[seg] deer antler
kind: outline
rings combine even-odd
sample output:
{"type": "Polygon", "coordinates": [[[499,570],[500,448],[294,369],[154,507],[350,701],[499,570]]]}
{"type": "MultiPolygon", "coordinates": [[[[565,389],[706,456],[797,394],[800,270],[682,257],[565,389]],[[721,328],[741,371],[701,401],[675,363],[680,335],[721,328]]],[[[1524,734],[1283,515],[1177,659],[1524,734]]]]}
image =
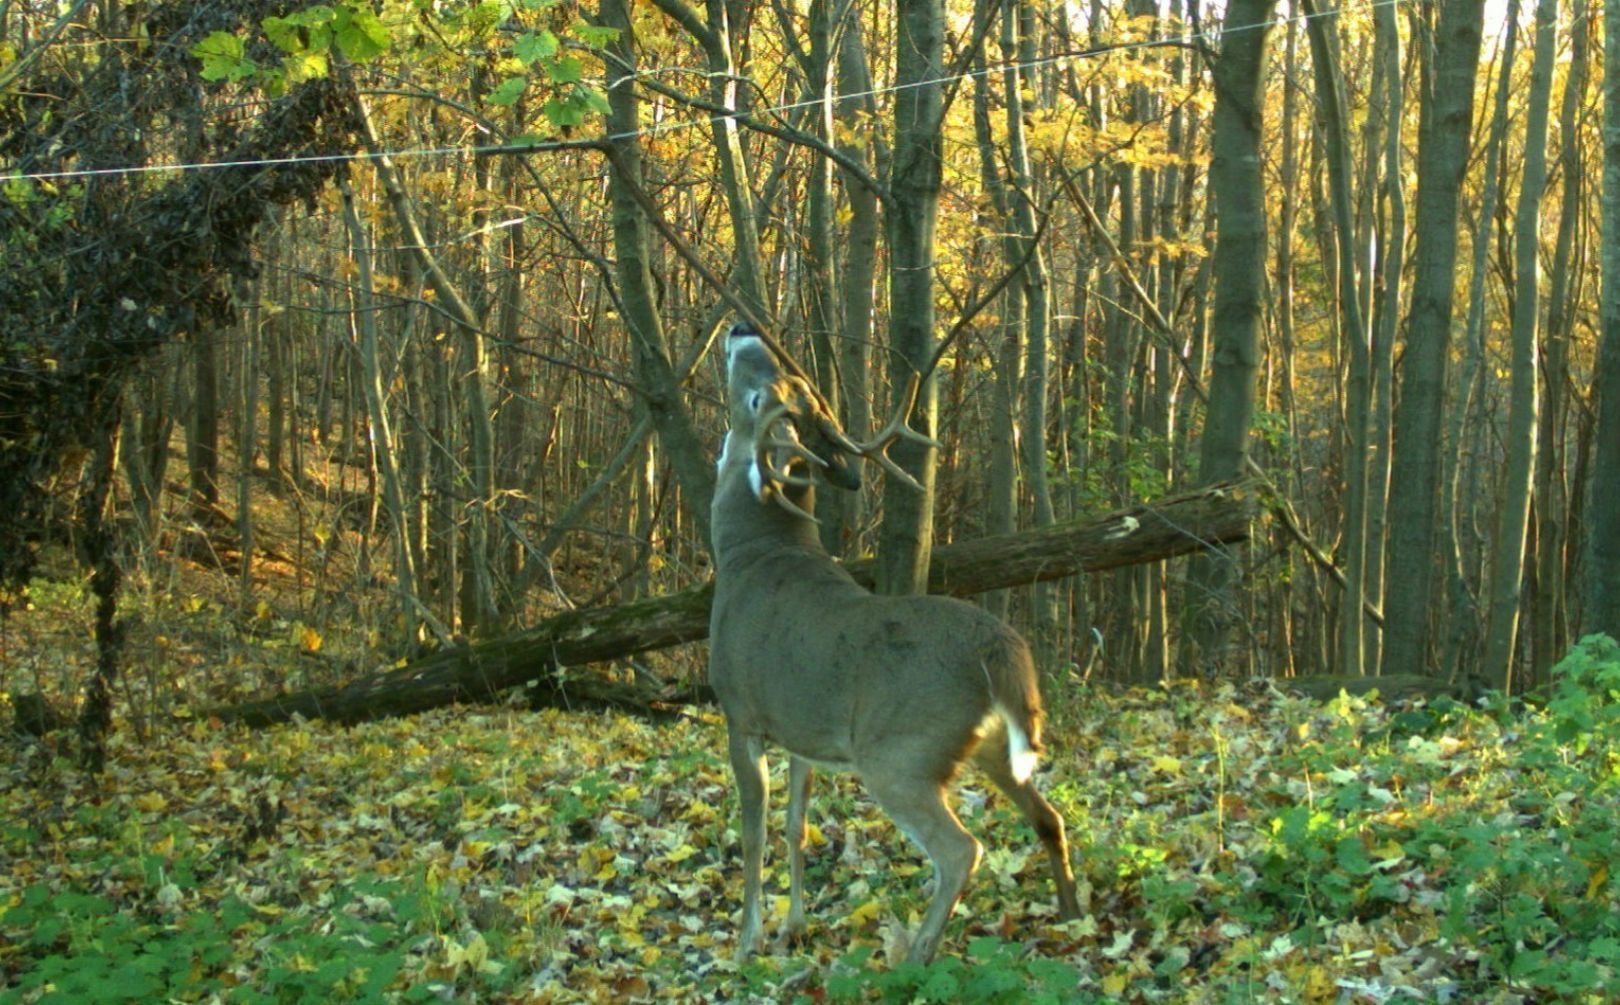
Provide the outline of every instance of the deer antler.
{"type": "Polygon", "coordinates": [[[841,449],[850,454],[863,457],[879,465],[887,472],[917,491],[923,491],[922,485],[885,454],[886,448],[895,440],[906,439],[939,449],[943,445],[935,439],[910,428],[905,421],[915,404],[921,382],[918,374],[912,372],[898,407],[889,422],[869,441],[856,442],[834,423],[824,418],[820,418],[822,432],[841,449]]]}
{"type": "Polygon", "coordinates": [[[756,492],[762,499],[768,495],[790,513],[817,522],[816,518],[788,498],[781,486],[811,487],[814,483],[810,477],[792,474],[788,469],[791,465],[792,458],[779,468],[772,455],[773,451],[781,451],[826,469],[830,465],[801,442],[791,422],[789,406],[777,402],[760,414],[752,449],[754,460],[752,475],[756,492]]]}

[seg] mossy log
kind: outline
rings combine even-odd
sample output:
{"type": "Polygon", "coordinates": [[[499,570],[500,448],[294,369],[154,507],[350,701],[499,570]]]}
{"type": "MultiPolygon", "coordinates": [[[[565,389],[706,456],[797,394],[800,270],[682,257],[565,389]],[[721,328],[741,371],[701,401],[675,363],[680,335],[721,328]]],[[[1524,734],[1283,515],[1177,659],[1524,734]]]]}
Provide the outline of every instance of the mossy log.
{"type": "MultiPolygon", "coordinates": [[[[308,689],[210,711],[218,719],[256,727],[289,720],[295,715],[351,722],[419,712],[451,703],[491,701],[512,687],[530,685],[532,703],[574,708],[607,706],[654,713],[682,700],[652,689],[623,683],[581,666],[706,638],[713,583],[614,607],[567,612],[515,633],[438,651],[400,668],[367,674],[343,686],[308,689]]],[[[1255,483],[1243,481],[1212,486],[1086,520],[943,546],[934,551],[929,592],[961,596],[1162,559],[1245,539],[1259,508],[1255,483]]],[[[848,564],[852,576],[870,587],[875,563],[869,559],[848,564]]]]}

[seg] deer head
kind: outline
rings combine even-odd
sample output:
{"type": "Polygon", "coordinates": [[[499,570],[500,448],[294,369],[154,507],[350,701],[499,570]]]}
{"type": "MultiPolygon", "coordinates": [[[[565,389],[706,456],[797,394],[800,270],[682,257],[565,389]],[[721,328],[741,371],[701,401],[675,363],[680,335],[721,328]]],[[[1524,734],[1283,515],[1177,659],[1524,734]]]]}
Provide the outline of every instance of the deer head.
{"type": "Polygon", "coordinates": [[[730,753],[741,803],[745,893],[739,956],[748,957],[760,941],[760,894],[767,781],[763,752],[768,741],[791,753],[788,825],[791,860],[790,908],[783,934],[802,931],[805,812],[813,762],[855,770],[890,816],[928,853],[936,869],[935,897],[911,944],[909,959],[925,961],[934,954],[949,915],[978,862],[980,847],[949,809],[944,788],[971,757],[1028,817],[1050,855],[1061,911],[1073,917],[1078,911],[1062,819],[1030,782],[1040,744],[1042,714],[1034,666],[1022,637],[980,608],[949,598],[875,596],[854,582],[820,545],[812,514],[815,477],[846,487],[858,485],[857,460],[866,459],[916,485],[883,451],[899,437],[933,442],[903,425],[917,388],[913,381],[896,417],[870,442],[849,438],[804,374],[763,333],[739,324],[727,338],[730,429],[721,455],[712,518],[717,568],[711,620],[710,679],[727,718],[730,753]]]}

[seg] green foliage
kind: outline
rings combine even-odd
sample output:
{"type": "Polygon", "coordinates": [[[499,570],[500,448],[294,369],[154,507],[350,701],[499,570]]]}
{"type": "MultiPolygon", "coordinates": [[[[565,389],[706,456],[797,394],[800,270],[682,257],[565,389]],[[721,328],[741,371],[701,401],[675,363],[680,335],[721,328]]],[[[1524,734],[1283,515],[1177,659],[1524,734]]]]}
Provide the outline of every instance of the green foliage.
{"type": "Polygon", "coordinates": [[[191,54],[200,60],[203,79],[229,82],[252,81],[273,97],[284,93],[289,86],[326,76],[333,51],[353,63],[365,63],[387,52],[393,43],[390,30],[368,4],[314,5],[282,17],[266,17],[261,24],[264,35],[280,53],[279,63],[263,65],[247,55],[248,41],[238,35],[216,30],[191,48],[191,54]]]}
{"type": "Polygon", "coordinates": [[[870,948],[859,948],[846,955],[824,982],[828,997],[835,1002],[876,1000],[901,1003],[965,1003],[969,1005],[992,1005],[996,1003],[1070,1003],[1094,1000],[1078,993],[1079,975],[1073,967],[1057,961],[1027,954],[1018,946],[985,936],[970,941],[964,958],[942,957],[924,967],[910,962],[887,968],[872,966],[870,948]]]}

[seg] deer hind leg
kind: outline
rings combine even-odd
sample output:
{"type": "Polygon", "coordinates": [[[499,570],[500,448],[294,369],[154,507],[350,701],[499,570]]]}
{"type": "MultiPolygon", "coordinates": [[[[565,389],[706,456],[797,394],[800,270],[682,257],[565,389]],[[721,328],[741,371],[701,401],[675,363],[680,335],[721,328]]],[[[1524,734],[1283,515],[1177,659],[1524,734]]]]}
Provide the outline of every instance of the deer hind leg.
{"type": "Polygon", "coordinates": [[[813,776],[813,765],[808,761],[795,757],[790,760],[786,840],[790,858],[790,903],[788,915],[781,934],[783,945],[795,939],[803,932],[806,923],[803,893],[803,881],[805,861],[807,803],[813,776]]]}
{"type": "Polygon", "coordinates": [[[936,777],[879,778],[867,776],[865,780],[871,793],[901,829],[926,851],[935,869],[935,888],[932,901],[914,937],[907,957],[908,961],[926,965],[934,956],[951,913],[979,862],[981,851],[980,843],[965,830],[945,800],[943,782],[936,777]]]}
{"type": "Polygon", "coordinates": [[[738,962],[746,961],[758,948],[761,927],[760,910],[763,855],[765,836],[765,816],[769,786],[762,741],[755,737],[742,736],[733,730],[729,736],[729,750],[741,808],[741,836],[744,876],[744,905],[737,955],[738,962]]]}
{"type": "Polygon", "coordinates": [[[1017,806],[1036,833],[1048,855],[1057,892],[1060,914],[1067,919],[1080,917],[1074,878],[1070,864],[1064,821],[1061,816],[1034,786],[1033,778],[1020,782],[1014,776],[1010,765],[1008,745],[1003,731],[999,731],[986,740],[975,753],[975,761],[991,779],[1017,806]]]}

